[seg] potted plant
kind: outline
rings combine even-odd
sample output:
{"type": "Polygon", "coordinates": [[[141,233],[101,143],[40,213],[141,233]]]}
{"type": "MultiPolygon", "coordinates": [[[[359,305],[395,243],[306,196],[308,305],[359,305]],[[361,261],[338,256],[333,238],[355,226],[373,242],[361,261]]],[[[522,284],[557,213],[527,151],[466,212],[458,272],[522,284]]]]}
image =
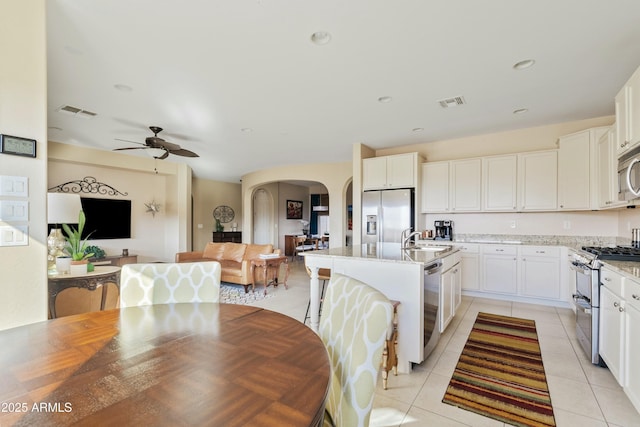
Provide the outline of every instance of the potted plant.
{"type": "Polygon", "coordinates": [[[79,214],[78,228],[76,229],[66,224],[62,225],[63,229],[66,234],[65,238],[67,242],[66,249],[72,259],[71,261],[70,274],[86,274],[87,270],[88,259],[94,255],[92,252],[86,252],[88,234],[84,240],[82,239],[82,235],[86,221],[85,213],[81,210],[79,214]]]}

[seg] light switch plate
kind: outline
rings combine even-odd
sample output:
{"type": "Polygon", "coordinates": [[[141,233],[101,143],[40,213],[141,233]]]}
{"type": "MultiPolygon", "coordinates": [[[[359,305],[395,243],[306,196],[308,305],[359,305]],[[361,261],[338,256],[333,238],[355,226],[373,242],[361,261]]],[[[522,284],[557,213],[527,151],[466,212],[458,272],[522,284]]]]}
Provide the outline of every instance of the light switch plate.
{"type": "Polygon", "coordinates": [[[28,221],[29,216],[28,207],[28,202],[26,201],[4,200],[0,200],[0,221],[6,221],[4,222],[15,221],[28,221]]]}
{"type": "Polygon", "coordinates": [[[27,197],[28,197],[28,177],[10,176],[0,176],[0,196],[27,197]]]}
{"type": "Polygon", "coordinates": [[[0,226],[0,246],[24,246],[28,245],[28,226],[0,226]]]}

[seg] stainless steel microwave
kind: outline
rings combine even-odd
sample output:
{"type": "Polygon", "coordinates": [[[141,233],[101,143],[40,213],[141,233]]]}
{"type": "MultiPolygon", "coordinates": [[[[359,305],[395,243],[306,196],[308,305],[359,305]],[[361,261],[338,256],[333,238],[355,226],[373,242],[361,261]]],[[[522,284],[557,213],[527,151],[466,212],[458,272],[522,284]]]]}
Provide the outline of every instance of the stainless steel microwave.
{"type": "Polygon", "coordinates": [[[625,201],[632,200],[640,198],[640,145],[619,158],[618,165],[618,200],[625,201]]]}

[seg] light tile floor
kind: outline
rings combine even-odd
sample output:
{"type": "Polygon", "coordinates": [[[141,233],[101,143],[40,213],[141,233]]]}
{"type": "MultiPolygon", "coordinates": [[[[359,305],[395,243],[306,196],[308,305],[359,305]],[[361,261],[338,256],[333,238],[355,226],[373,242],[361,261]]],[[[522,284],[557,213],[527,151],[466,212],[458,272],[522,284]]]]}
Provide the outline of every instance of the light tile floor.
{"type": "MultiPolygon", "coordinates": [[[[389,390],[383,390],[379,380],[370,424],[377,427],[466,426],[506,426],[506,424],[445,404],[441,401],[460,354],[477,315],[480,311],[535,320],[555,416],[558,427],[640,427],[640,415],[631,404],[621,388],[607,369],[592,365],[583,353],[575,337],[573,311],[566,309],[481,298],[463,297],[462,303],[455,317],[441,337],[439,344],[427,360],[415,366],[411,374],[389,375],[389,390]]],[[[303,321],[308,301],[309,279],[302,260],[295,260],[290,263],[289,289],[268,287],[268,292],[276,295],[256,304],[303,321]]]]}

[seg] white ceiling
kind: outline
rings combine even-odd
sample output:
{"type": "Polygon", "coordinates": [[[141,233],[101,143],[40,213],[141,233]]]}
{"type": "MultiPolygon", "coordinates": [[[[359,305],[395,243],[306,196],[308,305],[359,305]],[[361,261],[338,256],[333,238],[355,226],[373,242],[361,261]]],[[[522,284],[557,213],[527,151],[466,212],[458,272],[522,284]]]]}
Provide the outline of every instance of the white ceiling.
{"type": "MultiPolygon", "coordinates": [[[[48,106],[49,140],[107,150],[134,145],[115,138],[141,142],[152,133],[146,127],[153,125],[166,129],[159,136],[201,155],[196,159],[173,156],[164,161],[186,161],[196,177],[237,183],[243,174],[280,165],[306,163],[351,161],[353,143],[363,143],[375,149],[420,143],[615,114],[613,97],[640,63],[640,0],[441,0],[225,0],[48,0],[48,106]],[[65,104],[97,113],[91,120],[56,111],[65,104]],[[467,105],[442,109],[437,100],[463,95],[467,105]],[[331,33],[330,43],[316,46],[309,38],[317,30],[331,33]],[[535,66],[517,72],[511,66],[524,59],[535,59],[535,66]],[[528,114],[512,114],[519,108],[528,108],[528,114]],[[117,90],[115,85],[127,85],[131,91],[117,90]],[[392,97],[391,102],[378,102],[379,97],[392,97]]],[[[131,150],[125,155],[146,155],[145,150],[131,150]]]]}

